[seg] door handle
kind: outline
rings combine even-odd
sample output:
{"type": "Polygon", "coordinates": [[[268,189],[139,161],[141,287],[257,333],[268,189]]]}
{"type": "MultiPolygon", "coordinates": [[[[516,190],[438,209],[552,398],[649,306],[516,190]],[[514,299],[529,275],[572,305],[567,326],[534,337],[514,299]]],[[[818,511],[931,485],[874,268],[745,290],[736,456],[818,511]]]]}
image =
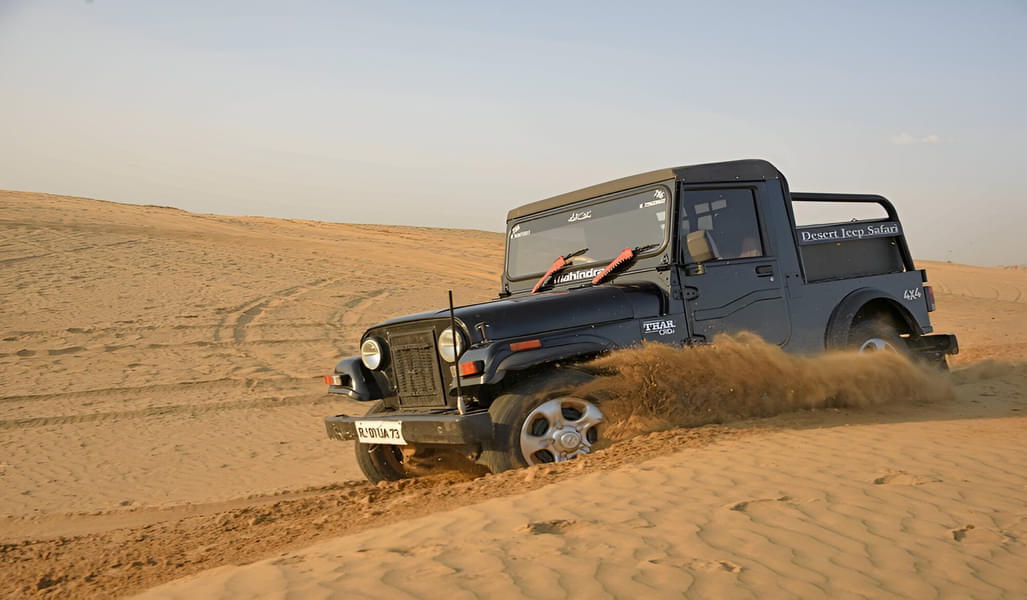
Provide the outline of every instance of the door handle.
{"type": "Polygon", "coordinates": [[[774,275],[773,265],[760,265],[755,267],[755,271],[758,277],[766,277],[774,275]]]}

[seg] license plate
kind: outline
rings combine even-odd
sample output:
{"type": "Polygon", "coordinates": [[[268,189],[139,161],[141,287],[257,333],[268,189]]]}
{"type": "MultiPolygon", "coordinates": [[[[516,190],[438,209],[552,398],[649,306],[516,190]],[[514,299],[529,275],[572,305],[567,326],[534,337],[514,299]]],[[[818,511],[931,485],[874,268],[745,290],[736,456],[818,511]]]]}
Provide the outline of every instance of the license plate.
{"type": "Polygon", "coordinates": [[[380,444],[403,445],[407,444],[403,436],[401,422],[393,421],[384,421],[362,420],[355,423],[357,435],[359,442],[367,444],[380,444]]]}

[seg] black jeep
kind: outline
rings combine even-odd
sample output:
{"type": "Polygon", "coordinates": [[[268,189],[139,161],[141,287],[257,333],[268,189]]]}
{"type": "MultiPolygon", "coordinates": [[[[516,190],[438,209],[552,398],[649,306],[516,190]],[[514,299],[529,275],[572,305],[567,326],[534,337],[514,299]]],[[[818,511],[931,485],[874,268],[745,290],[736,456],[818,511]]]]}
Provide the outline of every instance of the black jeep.
{"type": "Polygon", "coordinates": [[[442,448],[456,449],[497,472],[518,466],[567,460],[590,451],[600,437],[603,414],[594,400],[565,394],[590,376],[574,366],[615,348],[632,346],[646,340],[682,345],[706,343],[722,332],[750,331],[790,352],[809,353],[833,349],[896,350],[945,366],[945,356],[959,351],[954,335],[933,335],[929,317],[935,302],[924,271],[915,268],[895,209],[886,198],[874,195],[791,193],[783,175],[766,160],[743,160],[659,170],[611,181],[516,208],[508,213],[505,266],[498,300],[401,317],[371,327],[361,338],[360,356],[342,360],[326,380],[331,392],[374,403],[364,417],[336,416],[325,419],[330,438],[356,441],[356,460],[370,481],[391,480],[405,476],[412,456],[442,448]],[[874,208],[875,216],[806,226],[796,224],[798,206],[874,208]]]}

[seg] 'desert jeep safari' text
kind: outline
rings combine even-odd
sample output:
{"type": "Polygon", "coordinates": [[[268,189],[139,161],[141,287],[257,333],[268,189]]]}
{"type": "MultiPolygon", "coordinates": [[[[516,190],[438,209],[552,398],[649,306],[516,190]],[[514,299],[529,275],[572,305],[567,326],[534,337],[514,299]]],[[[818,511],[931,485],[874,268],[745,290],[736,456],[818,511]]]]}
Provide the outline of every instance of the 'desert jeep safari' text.
{"type": "Polygon", "coordinates": [[[874,195],[792,193],[782,173],[765,160],[744,160],[657,170],[567,193],[513,209],[507,216],[505,264],[497,300],[391,319],[367,329],[360,341],[360,356],[342,360],[326,378],[330,392],[372,404],[364,417],[335,415],[326,419],[327,434],[334,439],[355,441],[358,464],[370,481],[393,480],[406,476],[411,456],[442,449],[456,450],[496,472],[531,464],[563,461],[590,452],[602,436],[603,408],[593,399],[565,393],[589,379],[589,373],[576,366],[603,353],[649,341],[680,345],[707,344],[718,334],[749,331],[789,352],[810,353],[835,349],[892,350],[944,367],[946,355],[959,351],[954,334],[933,334],[929,316],[935,304],[925,271],[915,268],[896,210],[886,198],[874,195]],[[798,206],[873,208],[877,216],[806,225],[797,223],[798,206]]]}

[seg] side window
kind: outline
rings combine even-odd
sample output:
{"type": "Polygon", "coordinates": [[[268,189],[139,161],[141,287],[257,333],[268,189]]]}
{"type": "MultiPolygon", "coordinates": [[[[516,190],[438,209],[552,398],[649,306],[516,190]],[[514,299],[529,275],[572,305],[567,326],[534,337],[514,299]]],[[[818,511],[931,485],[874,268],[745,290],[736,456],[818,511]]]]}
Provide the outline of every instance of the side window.
{"type": "Polygon", "coordinates": [[[680,235],[683,241],[690,233],[702,230],[707,230],[715,258],[719,260],[764,256],[764,250],[757,217],[755,199],[751,189],[720,189],[710,190],[684,191],[682,198],[680,235]]]}

